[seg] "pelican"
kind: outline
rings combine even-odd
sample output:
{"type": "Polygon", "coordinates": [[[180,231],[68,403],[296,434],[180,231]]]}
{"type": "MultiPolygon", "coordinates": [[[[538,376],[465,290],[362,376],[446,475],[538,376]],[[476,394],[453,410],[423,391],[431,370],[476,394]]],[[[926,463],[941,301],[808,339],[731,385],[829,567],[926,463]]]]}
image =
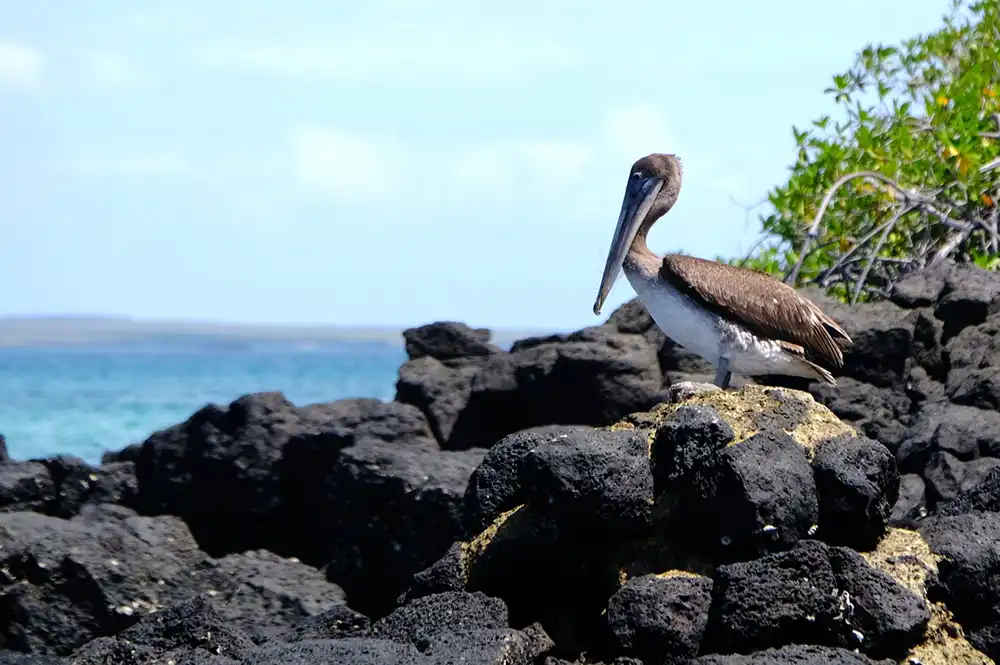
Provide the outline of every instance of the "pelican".
{"type": "Polygon", "coordinates": [[[623,201],[593,311],[598,316],[613,285],[622,271],[658,326],[668,337],[712,364],[716,368],[715,386],[728,389],[733,371],[747,376],[778,375],[801,377],[837,385],[829,369],[843,368],[843,354],[838,342],[849,346],[853,341],[838,323],[790,286],[764,273],[678,253],[659,257],[647,247],[647,235],[654,223],[670,210],[678,198],[682,177],[681,159],[671,154],[651,154],[636,161],[631,168],[623,201]]]}

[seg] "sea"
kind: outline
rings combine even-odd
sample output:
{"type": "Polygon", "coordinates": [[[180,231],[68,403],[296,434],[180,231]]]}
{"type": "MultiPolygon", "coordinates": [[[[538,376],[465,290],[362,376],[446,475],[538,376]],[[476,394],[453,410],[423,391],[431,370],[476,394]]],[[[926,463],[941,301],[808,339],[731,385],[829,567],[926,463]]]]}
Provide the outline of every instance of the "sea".
{"type": "Polygon", "coordinates": [[[96,465],[104,452],[145,440],[151,433],[183,421],[207,403],[224,405],[245,394],[260,391],[280,391],[296,405],[331,401],[348,397],[394,398],[398,367],[407,359],[402,346],[381,341],[333,341],[310,344],[284,342],[236,343],[111,343],[64,346],[0,348],[0,433],[6,438],[9,455],[18,461],[68,453],[96,465]]]}

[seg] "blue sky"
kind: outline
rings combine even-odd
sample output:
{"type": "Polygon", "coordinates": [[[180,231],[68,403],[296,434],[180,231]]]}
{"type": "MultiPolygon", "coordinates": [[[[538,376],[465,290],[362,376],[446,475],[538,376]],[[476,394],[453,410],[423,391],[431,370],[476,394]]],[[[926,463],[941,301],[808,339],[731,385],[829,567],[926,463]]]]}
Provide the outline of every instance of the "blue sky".
{"type": "MultiPolygon", "coordinates": [[[[938,28],[947,0],[840,0],[836,4],[792,1],[633,4],[532,0],[491,3],[445,0],[170,2],[0,0],[0,264],[5,275],[0,314],[112,314],[145,318],[359,325],[408,325],[449,318],[492,327],[570,329],[598,322],[591,312],[630,163],[649,152],[674,152],[685,161],[685,183],[677,206],[652,232],[649,244],[658,252],[681,250],[708,257],[742,253],[756,240],[759,225],[743,211],[784,179],[795,152],[791,130],[833,108],[823,90],[867,42],[893,42],[938,28]]],[[[623,278],[613,292],[603,315],[633,294],[623,278]]]]}

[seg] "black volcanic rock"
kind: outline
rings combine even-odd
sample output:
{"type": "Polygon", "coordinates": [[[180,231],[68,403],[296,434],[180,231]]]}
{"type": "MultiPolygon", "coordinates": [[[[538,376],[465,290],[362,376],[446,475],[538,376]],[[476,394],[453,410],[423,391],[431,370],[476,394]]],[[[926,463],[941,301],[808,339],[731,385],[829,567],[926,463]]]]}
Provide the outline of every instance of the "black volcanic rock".
{"type": "Polygon", "coordinates": [[[897,500],[899,491],[899,475],[892,455],[884,445],[868,439],[843,435],[818,444],[812,464],[819,500],[819,535],[825,542],[836,545],[847,545],[866,551],[874,548],[885,533],[892,509],[897,500]]]}
{"type": "Polygon", "coordinates": [[[681,405],[669,420],[657,429],[650,451],[652,471],[658,495],[678,479],[692,472],[714,453],[723,448],[734,439],[733,430],[719,415],[713,407],[704,405],[681,405]]]}
{"type": "Polygon", "coordinates": [[[96,636],[113,635],[135,624],[144,614],[201,593],[217,593],[221,589],[239,590],[212,599],[222,615],[254,629],[271,624],[295,621],[343,601],[341,590],[323,581],[318,572],[300,564],[286,561],[279,579],[258,567],[251,573],[223,561],[220,568],[200,551],[184,524],[175,517],[141,517],[122,507],[95,507],[70,521],[30,512],[0,514],[0,570],[6,571],[0,581],[0,648],[63,656],[96,636]],[[271,616],[259,616],[265,606],[271,616]]]}
{"type": "Polygon", "coordinates": [[[818,541],[800,541],[789,551],[768,555],[756,560],[721,566],[716,573],[711,619],[706,637],[713,650],[722,653],[738,653],[797,644],[812,644],[857,649],[874,657],[902,658],[913,645],[919,642],[930,620],[930,614],[925,602],[886,574],[872,568],[852,549],[828,546],[818,541]]]}
{"type": "Polygon", "coordinates": [[[961,515],[929,517],[919,528],[934,553],[942,557],[938,564],[939,595],[967,631],[973,632],[1000,621],[1000,532],[1000,512],[973,512],[961,515]]]}
{"type": "Polygon", "coordinates": [[[568,440],[583,436],[591,429],[587,426],[568,426],[550,425],[526,429],[506,436],[491,447],[471,475],[464,496],[465,508],[470,532],[479,532],[503,512],[527,501],[527,494],[522,489],[521,476],[525,462],[530,451],[541,444],[568,440]]]}
{"type": "Polygon", "coordinates": [[[98,637],[73,654],[73,665],[105,665],[109,663],[134,662],[138,663],[175,662],[194,657],[196,663],[214,656],[237,660],[251,653],[255,646],[250,637],[230,625],[217,612],[208,596],[201,594],[143,618],[134,625],[111,637],[98,637]]]}
{"type": "Polygon", "coordinates": [[[604,430],[579,431],[575,429],[554,440],[536,444],[529,452],[522,468],[521,487],[527,501],[555,520],[560,527],[572,531],[585,531],[593,535],[609,532],[643,535],[650,529],[653,498],[653,481],[646,437],[643,433],[635,430],[610,431],[604,430]]]}
{"type": "Polygon", "coordinates": [[[741,558],[788,547],[809,533],[819,518],[819,499],[813,473],[803,448],[786,433],[767,429],[737,444],[728,446],[706,459],[686,483],[678,512],[684,528],[697,543],[699,548],[725,559],[741,558]]]}
{"type": "Polygon", "coordinates": [[[0,465],[8,463],[11,461],[7,447],[5,437],[0,433],[0,465]]]}
{"type": "Polygon", "coordinates": [[[407,586],[413,574],[438,559],[450,544],[464,535],[464,493],[470,474],[483,458],[485,450],[441,451],[434,444],[401,443],[367,440],[341,450],[333,463],[322,464],[323,455],[304,442],[289,443],[286,466],[296,471],[286,473],[284,516],[287,523],[295,525],[295,548],[307,561],[324,562],[328,577],[346,590],[352,607],[370,616],[379,616],[390,610],[393,602],[407,586]]]}
{"type": "Polygon", "coordinates": [[[695,575],[646,575],[631,579],[609,599],[607,614],[609,626],[622,652],[639,658],[647,663],[675,663],[686,662],[698,654],[705,629],[707,625],[712,597],[712,579],[695,575]]]}
{"type": "Polygon", "coordinates": [[[0,512],[10,512],[28,510],[44,513],[55,499],[56,488],[48,469],[45,465],[39,462],[30,461],[26,462],[10,462],[0,465],[0,512]]]}
{"type": "Polygon", "coordinates": [[[396,609],[390,614],[374,623],[369,631],[369,636],[401,642],[409,642],[420,648],[438,634],[448,632],[466,632],[480,630],[505,629],[509,627],[507,607],[502,600],[481,593],[455,592],[445,592],[415,599],[396,609]]]}
{"type": "Polygon", "coordinates": [[[875,661],[866,656],[847,649],[821,646],[796,644],[776,649],[768,649],[749,654],[709,655],[703,656],[692,661],[692,665],[844,665],[898,665],[890,659],[875,661]]]}
{"type": "Polygon", "coordinates": [[[907,474],[900,476],[899,495],[896,503],[893,507],[890,518],[890,524],[897,527],[910,528],[914,527],[919,520],[926,516],[927,512],[926,493],[926,486],[924,480],[918,474],[907,474]]]}
{"type": "Polygon", "coordinates": [[[720,653],[743,652],[783,646],[794,643],[831,644],[834,639],[833,621],[838,609],[837,582],[829,557],[829,547],[817,541],[802,541],[789,551],[768,555],[760,559],[720,566],[715,573],[712,612],[706,639],[712,650],[720,653]]]}
{"type": "Polygon", "coordinates": [[[662,398],[662,376],[656,357],[656,349],[639,336],[614,332],[604,327],[571,335],[567,339],[488,357],[472,380],[468,405],[461,413],[452,432],[452,437],[469,445],[490,446],[506,435],[535,426],[554,424],[609,425],[628,413],[650,408],[662,398]]]}
{"type": "Polygon", "coordinates": [[[443,448],[461,448],[465,442],[452,436],[455,425],[462,411],[468,405],[472,380],[480,368],[478,364],[468,364],[451,367],[429,355],[405,362],[399,369],[399,377],[396,384],[396,401],[416,406],[424,413],[435,436],[443,448]]]}
{"type": "Polygon", "coordinates": [[[486,356],[503,352],[499,348],[489,342],[491,335],[488,329],[474,329],[463,323],[444,321],[408,329],[403,332],[406,353],[411,360],[426,357],[430,357],[443,361],[448,361],[479,356],[486,356]]]}

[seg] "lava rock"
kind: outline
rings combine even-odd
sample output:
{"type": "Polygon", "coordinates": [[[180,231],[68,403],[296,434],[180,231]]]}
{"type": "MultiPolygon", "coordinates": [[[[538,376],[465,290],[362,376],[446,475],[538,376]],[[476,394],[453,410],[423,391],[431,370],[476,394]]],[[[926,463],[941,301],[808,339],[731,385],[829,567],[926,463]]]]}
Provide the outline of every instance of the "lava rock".
{"type": "Polygon", "coordinates": [[[327,581],[322,572],[297,561],[280,557],[268,551],[248,551],[216,559],[205,559],[192,570],[192,583],[197,588],[213,590],[216,612],[231,625],[240,629],[257,644],[275,639],[303,621],[343,605],[347,601],[343,590],[327,581]]]}
{"type": "Polygon", "coordinates": [[[884,445],[870,439],[843,435],[819,443],[812,463],[819,502],[819,533],[825,542],[836,545],[847,545],[862,550],[873,549],[885,532],[892,509],[898,497],[899,475],[892,455],[884,445]]]}
{"type": "Polygon", "coordinates": [[[988,476],[991,471],[1000,466],[1000,459],[994,458],[980,458],[968,462],[964,462],[946,452],[940,451],[932,455],[924,473],[928,488],[928,498],[934,503],[952,501],[965,492],[972,489],[988,476]]]}
{"type": "Polygon", "coordinates": [[[900,477],[899,496],[892,510],[889,521],[891,525],[903,528],[912,528],[923,518],[927,515],[927,508],[925,492],[925,483],[919,475],[913,474],[907,474],[900,477]]]}
{"type": "Polygon", "coordinates": [[[926,405],[920,411],[907,431],[906,437],[897,454],[900,470],[906,473],[921,473],[929,462],[932,454],[942,451],[964,461],[975,459],[981,455],[996,456],[1000,451],[1000,413],[967,406],[943,403],[926,405]]]}
{"type": "Polygon", "coordinates": [[[281,636],[282,641],[290,642],[325,639],[336,639],[350,637],[361,637],[366,636],[370,628],[370,620],[346,605],[340,604],[298,623],[289,631],[281,636]]]}
{"type": "Polygon", "coordinates": [[[894,452],[899,448],[906,432],[904,424],[912,407],[911,401],[906,393],[887,387],[876,387],[850,377],[838,377],[836,386],[819,383],[810,386],[810,392],[818,402],[826,406],[839,418],[849,423],[864,435],[878,441],[894,452]]]}
{"type": "Polygon", "coordinates": [[[896,665],[895,661],[888,660],[878,661],[873,660],[864,655],[846,649],[821,646],[796,644],[776,649],[768,649],[749,654],[707,655],[693,660],[691,665],[851,665],[896,665]]]}
{"type": "Polygon", "coordinates": [[[323,475],[310,478],[308,462],[316,457],[297,450],[295,444],[289,444],[289,455],[297,458],[292,467],[305,473],[286,486],[286,521],[295,525],[296,549],[307,562],[324,562],[328,578],[345,589],[352,607],[369,616],[381,616],[391,610],[397,597],[408,587],[413,574],[427,567],[464,534],[464,493],[470,476],[485,454],[485,450],[441,451],[434,445],[402,444],[369,440],[341,450],[334,464],[317,469],[323,475]]]}
{"type": "Polygon", "coordinates": [[[734,433],[730,425],[724,421],[713,407],[708,405],[680,405],[672,417],[657,430],[650,450],[652,470],[657,495],[661,494],[676,480],[697,469],[700,464],[712,454],[722,449],[734,439],[734,433]]]}
{"type": "Polygon", "coordinates": [[[651,526],[651,512],[653,501],[653,481],[645,434],[635,430],[594,430],[574,433],[558,440],[538,444],[528,454],[522,472],[521,485],[529,503],[554,518],[560,526],[575,532],[639,535],[647,533],[651,526]]]}
{"type": "Polygon", "coordinates": [[[394,642],[389,640],[360,637],[350,637],[339,639],[329,639],[307,640],[261,647],[245,659],[238,661],[240,665],[314,665],[330,663],[357,665],[417,665],[426,661],[413,645],[394,642]]]}
{"type": "Polygon", "coordinates": [[[409,642],[420,648],[426,646],[434,636],[446,632],[464,633],[479,630],[504,629],[509,628],[507,607],[502,600],[477,592],[447,592],[414,599],[373,624],[369,632],[371,637],[389,639],[399,642],[409,642]]]}
{"type": "Polygon", "coordinates": [[[963,492],[952,501],[936,505],[935,513],[939,515],[956,515],[979,511],[990,512],[1000,512],[1000,469],[993,469],[988,475],[975,485],[963,492]]]}
{"type": "Polygon", "coordinates": [[[478,442],[474,439],[466,441],[452,435],[462,410],[468,405],[472,380],[480,368],[475,363],[451,367],[430,356],[424,356],[404,363],[399,370],[399,377],[396,384],[396,402],[415,405],[424,413],[436,438],[444,449],[462,449],[478,442]]]}
{"type": "Polygon", "coordinates": [[[344,594],[335,586],[326,584],[304,565],[286,561],[281,579],[257,568],[252,575],[228,565],[216,566],[201,553],[184,523],[173,516],[144,517],[120,506],[101,504],[81,513],[71,521],[30,512],[0,514],[0,570],[5,570],[0,605],[0,647],[42,654],[65,655],[99,635],[110,636],[130,627],[145,615],[203,592],[212,593],[239,587],[239,594],[228,593],[212,599],[220,613],[232,619],[232,624],[258,627],[278,622],[283,615],[289,622],[342,601],[344,594]],[[260,617],[263,607],[273,616],[260,617]]]}
{"type": "Polygon", "coordinates": [[[920,527],[920,531],[929,544],[933,552],[939,556],[937,593],[967,631],[972,632],[1000,621],[1000,556],[1000,513],[986,512],[975,512],[961,515],[929,517],[920,527]]]}
{"type": "Polygon", "coordinates": [[[521,476],[525,462],[530,451],[541,444],[567,440],[573,437],[580,437],[592,429],[588,426],[567,426],[551,425],[526,429],[506,436],[489,449],[482,461],[471,474],[464,496],[469,532],[477,533],[485,528],[504,511],[509,510],[526,501],[528,496],[522,489],[521,476]]]}
{"type": "Polygon", "coordinates": [[[45,513],[58,517],[68,518],[78,514],[84,504],[114,503],[129,507],[136,504],[139,486],[133,462],[118,462],[106,464],[99,467],[93,467],[78,458],[70,456],[58,456],[41,461],[47,468],[56,487],[56,495],[45,513]]]}
{"type": "Polygon", "coordinates": [[[833,641],[832,627],[837,611],[837,582],[829,557],[829,548],[819,541],[800,541],[791,550],[765,556],[759,559],[720,566],[715,573],[712,611],[705,641],[717,653],[745,652],[796,643],[829,644],[833,641]]]}
{"type": "Polygon", "coordinates": [[[978,325],[994,314],[1000,312],[1000,282],[994,272],[956,265],[945,275],[946,287],[935,307],[935,316],[943,321],[945,326],[945,338],[950,338],[970,326],[978,325]]]}
{"type": "Polygon", "coordinates": [[[454,427],[452,436],[487,447],[509,434],[532,427],[555,424],[568,424],[602,426],[612,424],[626,414],[651,408],[662,398],[662,376],[654,349],[642,336],[619,333],[602,328],[573,334],[566,339],[488,357],[472,381],[468,407],[464,409],[454,427]]]}
{"type": "Polygon", "coordinates": [[[199,595],[148,615],[134,625],[112,637],[100,637],[90,642],[73,654],[73,665],[102,665],[112,662],[118,663],[121,655],[135,650],[137,657],[134,662],[144,663],[181,661],[187,659],[197,660],[212,655],[238,660],[251,653],[255,645],[249,637],[226,622],[216,611],[210,599],[204,595],[199,595]]]}
{"type": "Polygon", "coordinates": [[[931,617],[929,610],[925,602],[888,575],[869,566],[857,552],[842,546],[830,549],[830,559],[837,585],[848,609],[843,618],[851,627],[850,636],[842,635],[840,646],[859,649],[872,657],[901,659],[923,637],[931,617]]]}
{"type": "Polygon", "coordinates": [[[500,349],[489,342],[491,335],[488,329],[474,329],[463,323],[457,322],[443,321],[408,329],[403,332],[405,351],[411,360],[426,357],[447,361],[479,356],[485,356],[502,353],[500,349]]]}
{"type": "Polygon", "coordinates": [[[631,579],[609,599],[607,613],[608,623],[620,649],[626,654],[635,656],[647,663],[674,663],[685,662],[698,654],[707,623],[712,597],[712,580],[701,576],[687,574],[646,575],[631,579]]]}
{"type": "Polygon", "coordinates": [[[56,487],[46,466],[39,462],[12,462],[0,465],[0,512],[26,511],[45,512],[55,499],[56,487]]]}
{"type": "Polygon", "coordinates": [[[946,284],[943,270],[925,270],[909,275],[895,284],[891,289],[889,299],[896,304],[904,308],[924,308],[935,304],[945,290],[946,284]]]}
{"type": "Polygon", "coordinates": [[[11,462],[7,446],[5,437],[0,433],[0,464],[6,464],[11,462]]]}
{"type": "Polygon", "coordinates": [[[730,445],[706,459],[686,484],[676,513],[683,527],[700,549],[727,560],[742,558],[788,547],[807,535],[819,518],[818,493],[812,470],[803,448],[789,435],[779,430],[765,430],[737,444],[730,445]]]}

